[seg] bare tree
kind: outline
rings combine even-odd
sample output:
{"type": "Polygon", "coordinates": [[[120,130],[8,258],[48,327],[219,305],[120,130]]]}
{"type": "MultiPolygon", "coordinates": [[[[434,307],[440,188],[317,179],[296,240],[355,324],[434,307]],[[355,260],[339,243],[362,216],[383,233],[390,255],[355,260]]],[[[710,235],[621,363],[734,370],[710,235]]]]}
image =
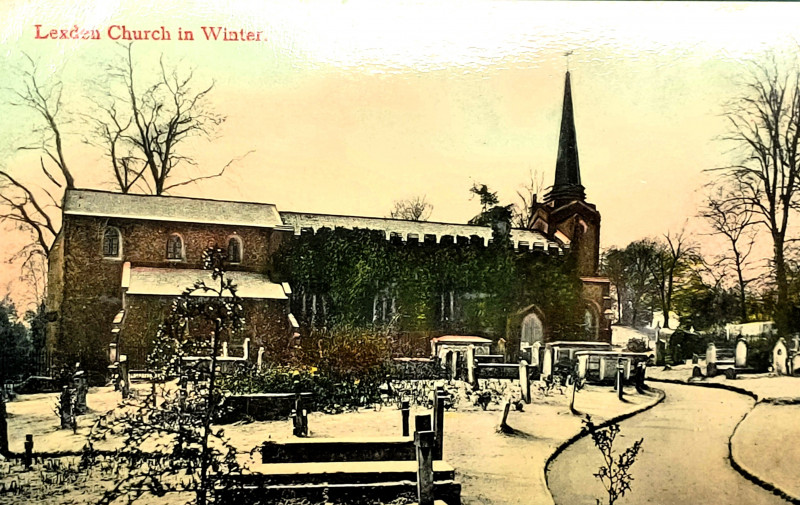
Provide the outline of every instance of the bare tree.
{"type": "Polygon", "coordinates": [[[226,164],[219,172],[200,176],[180,176],[174,170],[181,165],[195,166],[195,161],[178,148],[192,137],[211,137],[225,119],[209,107],[208,96],[213,88],[213,83],[196,88],[193,70],[181,73],[176,69],[167,70],[162,56],[159,60],[159,76],[153,83],[141,86],[133,58],[133,43],[125,45],[125,55],[122,63],[108,67],[108,77],[122,85],[123,90],[118,96],[108,90],[103,98],[95,101],[105,116],[96,121],[97,131],[106,146],[120,189],[126,193],[138,181],[146,182],[152,193],[160,195],[173,188],[202,180],[221,176],[231,163],[226,164]]]}
{"type": "Polygon", "coordinates": [[[21,228],[31,231],[35,237],[33,249],[48,255],[53,241],[58,232],[57,218],[50,214],[59,209],[63,190],[75,188],[75,179],[67,164],[64,152],[61,116],[63,84],[58,79],[41,79],[37,74],[37,66],[31,58],[25,55],[26,65],[20,72],[22,78],[19,88],[11,91],[15,98],[11,105],[26,108],[34,112],[42,121],[31,130],[36,140],[17,149],[21,151],[40,151],[39,168],[47,180],[47,186],[41,186],[31,181],[14,176],[5,168],[0,169],[0,221],[14,222],[21,228]]]}
{"type": "Polygon", "coordinates": [[[433,205],[426,201],[426,196],[419,197],[419,196],[394,202],[394,208],[390,213],[390,218],[395,219],[401,219],[415,221],[426,221],[429,219],[433,209],[433,205]]]}
{"type": "Polygon", "coordinates": [[[544,174],[540,172],[530,172],[530,179],[528,183],[524,185],[523,189],[517,192],[520,201],[514,205],[512,223],[514,227],[526,229],[533,229],[538,197],[544,191],[544,174]]]}
{"type": "Polygon", "coordinates": [[[673,296],[675,289],[675,282],[697,256],[696,246],[686,237],[685,230],[681,230],[678,234],[673,234],[669,232],[664,235],[664,242],[656,242],[649,263],[650,270],[664,318],[664,328],[669,328],[669,315],[672,309],[673,296]]]}
{"type": "MultiPolygon", "coordinates": [[[[742,322],[748,322],[746,298],[747,285],[754,279],[746,277],[745,272],[749,264],[748,259],[752,252],[756,236],[755,230],[753,226],[754,214],[751,206],[736,203],[727,190],[722,187],[716,187],[716,193],[709,196],[700,214],[710,225],[714,234],[722,235],[727,240],[730,250],[726,253],[720,254],[714,265],[723,272],[729,267],[734,267],[737,280],[740,306],[740,313],[742,322]]],[[[716,279],[718,287],[721,283],[721,279],[716,279]]]]}
{"type": "Polygon", "coordinates": [[[772,265],[777,294],[775,320],[780,334],[787,334],[789,327],[789,309],[786,255],[790,217],[797,204],[798,177],[800,173],[800,157],[797,152],[800,141],[800,70],[795,63],[782,67],[773,55],[766,63],[753,63],[744,93],[729,105],[726,115],[732,129],[725,138],[736,147],[740,161],[733,165],[711,170],[719,175],[720,183],[735,182],[732,186],[737,189],[725,198],[729,210],[751,208],[754,216],[753,225],[761,226],[770,234],[773,246],[772,265]]]}

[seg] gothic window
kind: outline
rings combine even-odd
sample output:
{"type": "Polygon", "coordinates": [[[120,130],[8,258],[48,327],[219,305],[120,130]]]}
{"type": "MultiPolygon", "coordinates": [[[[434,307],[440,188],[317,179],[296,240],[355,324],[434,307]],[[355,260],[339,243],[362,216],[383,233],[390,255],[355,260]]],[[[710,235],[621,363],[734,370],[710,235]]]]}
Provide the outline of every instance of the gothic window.
{"type": "Polygon", "coordinates": [[[242,259],[242,243],[240,237],[231,237],[229,240],[227,250],[228,261],[231,263],[240,263],[242,259]]]}
{"type": "Polygon", "coordinates": [[[120,233],[118,229],[111,227],[107,227],[104,232],[102,243],[102,252],[104,257],[109,258],[119,258],[121,246],[120,233]]]}
{"type": "Polygon", "coordinates": [[[183,253],[183,241],[180,235],[176,234],[172,234],[168,239],[167,244],[167,260],[182,260],[184,256],[183,253]]]}

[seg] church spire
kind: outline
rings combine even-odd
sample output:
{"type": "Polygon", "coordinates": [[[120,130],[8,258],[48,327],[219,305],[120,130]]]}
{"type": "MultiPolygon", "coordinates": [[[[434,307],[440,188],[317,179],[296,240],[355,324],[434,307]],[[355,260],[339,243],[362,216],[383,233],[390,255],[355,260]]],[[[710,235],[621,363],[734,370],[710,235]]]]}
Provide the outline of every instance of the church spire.
{"type": "Polygon", "coordinates": [[[563,106],[554,184],[551,190],[545,197],[546,202],[553,202],[555,206],[575,200],[585,200],[585,189],[581,184],[576,132],[574,122],[570,80],[570,74],[567,70],[566,75],[563,106]]]}

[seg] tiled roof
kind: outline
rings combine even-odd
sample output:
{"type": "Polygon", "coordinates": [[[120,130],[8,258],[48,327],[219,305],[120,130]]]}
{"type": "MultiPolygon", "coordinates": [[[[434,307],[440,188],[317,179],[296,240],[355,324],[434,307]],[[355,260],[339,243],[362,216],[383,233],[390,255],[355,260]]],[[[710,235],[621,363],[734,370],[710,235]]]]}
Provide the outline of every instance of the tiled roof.
{"type": "MultiPolygon", "coordinates": [[[[218,286],[218,281],[212,280],[211,271],[195,269],[159,268],[135,267],[129,269],[129,277],[123,276],[122,287],[127,289],[126,294],[131,295],[177,296],[183,293],[188,287],[192,287],[197,281],[204,281],[208,287],[218,286]]],[[[237,295],[242,298],[249,299],[288,299],[281,284],[272,282],[264,275],[252,272],[226,271],[226,275],[237,288],[237,295]]],[[[215,296],[199,289],[193,296],[215,296]]]]}
{"type": "Polygon", "coordinates": [[[138,195],[88,190],[69,190],[66,194],[63,213],[70,215],[124,218],[163,221],[213,224],[273,228],[281,226],[282,222],[276,206],[271,204],[226,201],[168,196],[138,195]]]}

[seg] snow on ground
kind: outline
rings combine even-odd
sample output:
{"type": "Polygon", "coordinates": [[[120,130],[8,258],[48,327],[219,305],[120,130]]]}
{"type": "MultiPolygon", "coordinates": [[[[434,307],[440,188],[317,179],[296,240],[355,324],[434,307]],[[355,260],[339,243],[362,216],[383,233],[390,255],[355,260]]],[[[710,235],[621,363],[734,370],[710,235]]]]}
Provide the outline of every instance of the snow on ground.
{"type": "Polygon", "coordinates": [[[749,472],[767,482],[771,483],[788,494],[800,500],[800,479],[798,479],[798,470],[800,463],[800,405],[776,405],[760,403],[753,409],[739,426],[731,442],[734,459],[749,472]]]}
{"type": "MultiPolygon", "coordinates": [[[[511,411],[508,422],[516,431],[511,435],[499,434],[496,429],[502,414],[500,404],[491,405],[487,411],[469,406],[445,413],[444,458],[457,469],[457,481],[462,482],[463,504],[552,503],[544,478],[544,463],[557,446],[581,430],[581,417],[569,412],[569,395],[556,393],[552,396],[534,398],[534,403],[525,407],[523,412],[511,411]]],[[[91,414],[80,417],[78,434],[58,429],[59,420],[53,410],[58,394],[25,395],[8,404],[10,441],[12,451],[22,451],[25,433],[35,436],[35,449],[41,451],[80,449],[95,417],[114,407],[119,401],[120,395],[109,388],[92,388],[87,399],[91,414]]],[[[393,406],[335,415],[312,413],[309,417],[311,437],[380,436],[397,436],[401,434],[401,413],[393,406]]],[[[601,421],[657,400],[656,394],[639,395],[633,390],[626,391],[626,401],[620,402],[610,387],[588,386],[576,394],[575,408],[601,421]]],[[[243,453],[242,460],[259,460],[258,452],[248,455],[266,440],[291,437],[291,421],[274,421],[229,425],[223,427],[232,444],[243,453]]],[[[416,408],[412,413],[412,424],[414,415],[430,412],[416,408]]]]}

